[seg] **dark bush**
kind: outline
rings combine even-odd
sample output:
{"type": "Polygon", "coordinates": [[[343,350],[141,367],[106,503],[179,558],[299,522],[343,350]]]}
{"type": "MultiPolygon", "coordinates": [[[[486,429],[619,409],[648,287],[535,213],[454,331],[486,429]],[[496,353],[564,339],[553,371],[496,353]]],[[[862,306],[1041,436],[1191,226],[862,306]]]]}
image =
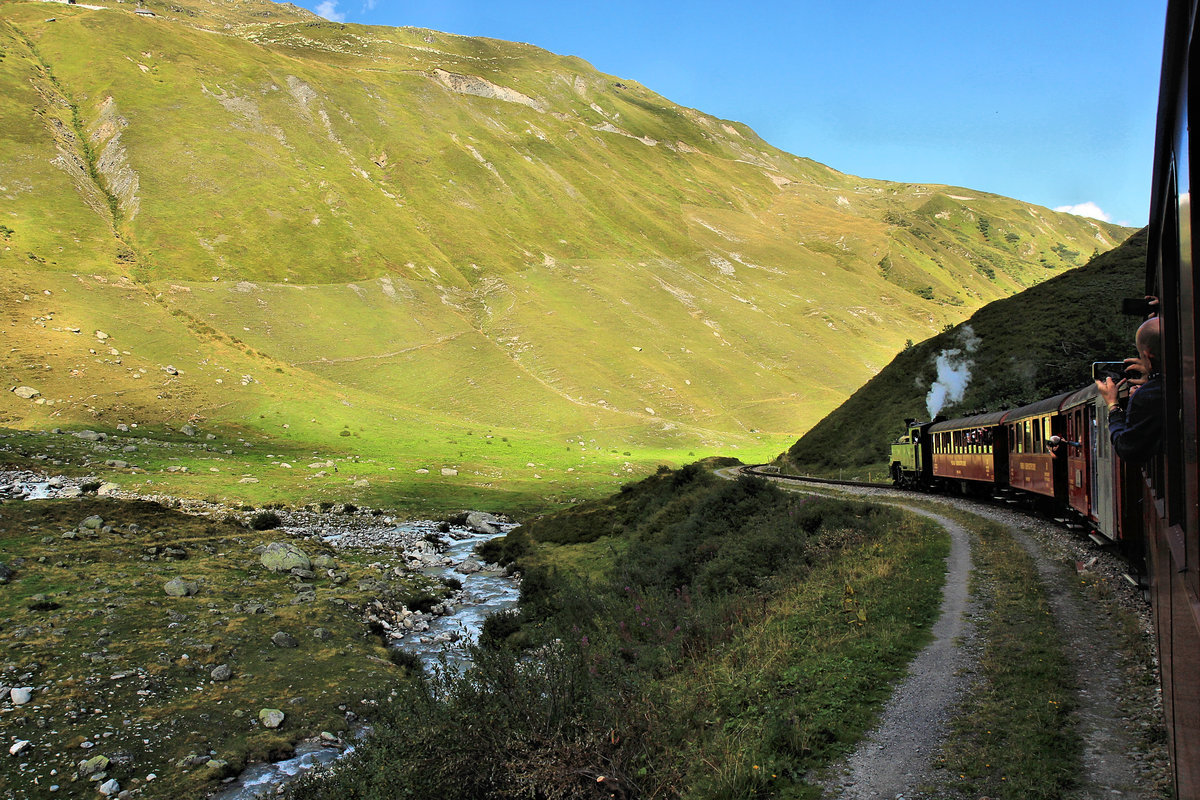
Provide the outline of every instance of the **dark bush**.
{"type": "Polygon", "coordinates": [[[476,546],[475,550],[478,556],[486,561],[504,566],[514,564],[522,557],[529,553],[532,547],[529,535],[523,528],[517,528],[504,536],[490,539],[476,546]]]}
{"type": "Polygon", "coordinates": [[[503,646],[510,637],[520,631],[521,625],[521,615],[519,611],[512,610],[493,613],[486,618],[481,628],[479,639],[479,646],[486,648],[495,649],[503,646]]]}
{"type": "Polygon", "coordinates": [[[394,665],[402,668],[406,670],[411,674],[418,675],[423,673],[424,667],[419,657],[415,654],[409,651],[396,646],[391,646],[388,650],[388,660],[394,665]]]}
{"type": "Polygon", "coordinates": [[[276,512],[268,510],[264,510],[256,513],[250,518],[250,527],[255,530],[262,531],[275,529],[279,527],[282,522],[279,516],[276,512]]]}
{"type": "Polygon", "coordinates": [[[421,590],[408,597],[404,604],[411,610],[423,613],[428,613],[436,605],[442,601],[442,597],[438,596],[427,590],[421,590]]]}

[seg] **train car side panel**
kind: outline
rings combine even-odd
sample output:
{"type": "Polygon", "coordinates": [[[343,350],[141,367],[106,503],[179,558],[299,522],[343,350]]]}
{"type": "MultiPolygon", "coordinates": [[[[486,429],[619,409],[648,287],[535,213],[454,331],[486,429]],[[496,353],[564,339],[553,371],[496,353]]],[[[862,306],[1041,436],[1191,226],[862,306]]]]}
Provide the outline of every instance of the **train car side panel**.
{"type": "Polygon", "coordinates": [[[1164,385],[1164,429],[1162,454],[1145,467],[1141,509],[1150,560],[1151,581],[1158,637],[1164,706],[1177,794],[1181,800],[1200,799],[1200,480],[1200,458],[1197,441],[1198,422],[1196,357],[1198,348],[1196,321],[1200,308],[1195,286],[1190,185],[1191,161],[1189,127],[1190,95],[1190,45],[1197,37],[1197,0],[1168,0],[1150,212],[1146,292],[1158,297],[1163,334],[1160,370],[1164,385]]]}

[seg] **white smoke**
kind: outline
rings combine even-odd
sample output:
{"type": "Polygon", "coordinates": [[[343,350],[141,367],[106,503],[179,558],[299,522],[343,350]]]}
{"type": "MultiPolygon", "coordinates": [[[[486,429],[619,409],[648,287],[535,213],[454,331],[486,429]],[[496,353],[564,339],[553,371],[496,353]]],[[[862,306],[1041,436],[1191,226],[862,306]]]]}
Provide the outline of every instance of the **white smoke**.
{"type": "Polygon", "coordinates": [[[981,341],[975,334],[970,325],[963,325],[957,335],[960,347],[944,350],[935,358],[937,376],[926,397],[927,408],[930,420],[936,417],[948,403],[955,403],[962,400],[971,376],[971,372],[974,362],[970,355],[974,353],[981,341]]]}

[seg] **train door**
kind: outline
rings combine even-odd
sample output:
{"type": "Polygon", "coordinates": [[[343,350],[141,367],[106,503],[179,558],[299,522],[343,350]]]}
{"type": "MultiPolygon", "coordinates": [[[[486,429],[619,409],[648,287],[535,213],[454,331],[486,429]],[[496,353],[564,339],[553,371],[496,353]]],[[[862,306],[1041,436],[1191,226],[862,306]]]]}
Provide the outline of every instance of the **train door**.
{"type": "Polygon", "coordinates": [[[1091,482],[1090,452],[1088,437],[1088,427],[1085,420],[1090,404],[1081,404],[1073,407],[1066,415],[1066,439],[1070,442],[1079,442],[1078,448],[1069,444],[1060,445],[1055,456],[1066,462],[1067,468],[1066,473],[1069,505],[1087,519],[1091,519],[1090,496],[1092,483],[1091,482]]]}
{"type": "Polygon", "coordinates": [[[1108,425],[1108,415],[1103,398],[1098,397],[1093,401],[1090,451],[1094,453],[1092,472],[1093,487],[1092,504],[1096,526],[1100,533],[1114,541],[1119,540],[1117,489],[1116,483],[1117,473],[1108,425]]]}

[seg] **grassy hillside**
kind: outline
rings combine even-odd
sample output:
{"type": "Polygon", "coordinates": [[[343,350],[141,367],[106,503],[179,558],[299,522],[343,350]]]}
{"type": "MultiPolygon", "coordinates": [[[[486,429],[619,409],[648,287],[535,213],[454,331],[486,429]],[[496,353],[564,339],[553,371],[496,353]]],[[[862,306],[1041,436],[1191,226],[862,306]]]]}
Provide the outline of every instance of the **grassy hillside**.
{"type": "MultiPolygon", "coordinates": [[[[343,452],[388,462],[369,499],[389,503],[442,491],[421,486],[440,481],[449,492],[545,496],[623,479],[662,460],[678,464],[712,451],[766,459],[822,417],[901,349],[993,301],[1065,271],[1122,241],[1131,231],[977,191],[859,179],[776,149],[745,126],[677,105],[628,79],[601,74],[582,61],[525,45],[418,30],[332,24],[295,7],[254,0],[148,0],[149,18],[118,2],[99,9],[28,1],[0,5],[0,123],[5,171],[0,226],[1,375],[10,387],[32,386],[41,403],[0,393],[0,417],[12,428],[108,426],[123,422],[178,431],[188,419],[312,452],[343,452]]],[[[199,477],[187,492],[239,497],[250,489],[199,477]]]]}
{"type": "Polygon", "coordinates": [[[1088,384],[1092,362],[1118,360],[1133,354],[1133,335],[1140,320],[1120,315],[1121,298],[1143,296],[1147,237],[1144,230],[1116,249],[1093,259],[1088,265],[980,309],[966,322],[903,351],[889,365],[793,445],[778,461],[790,471],[818,471],[874,464],[885,460],[889,443],[902,432],[905,418],[929,419],[925,400],[936,377],[936,358],[945,350],[960,349],[971,360],[970,379],[961,401],[947,405],[941,413],[950,417],[1015,407],[1088,384]],[[964,344],[977,339],[973,353],[967,353],[964,344]]]}

